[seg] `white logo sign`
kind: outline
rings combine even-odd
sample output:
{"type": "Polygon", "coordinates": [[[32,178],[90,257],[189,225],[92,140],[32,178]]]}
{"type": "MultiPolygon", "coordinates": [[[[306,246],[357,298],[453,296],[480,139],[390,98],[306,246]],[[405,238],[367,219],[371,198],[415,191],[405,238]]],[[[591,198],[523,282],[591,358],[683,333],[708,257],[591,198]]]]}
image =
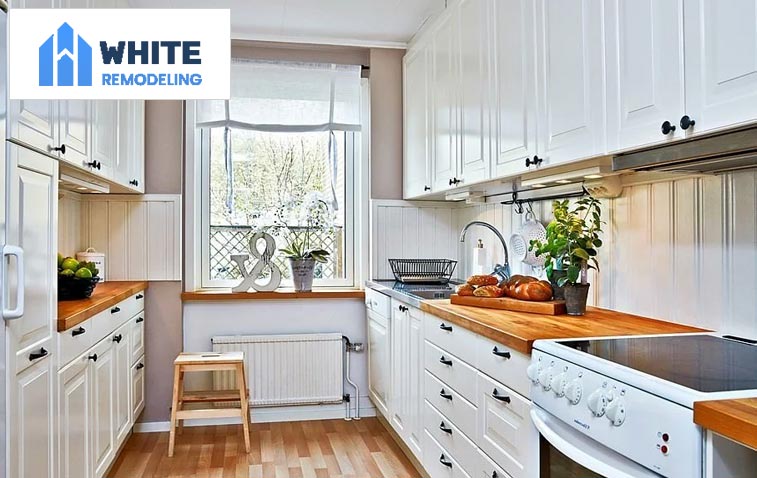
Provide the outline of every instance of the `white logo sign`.
{"type": "Polygon", "coordinates": [[[230,84],[230,14],[228,9],[11,9],[9,16],[9,94],[11,99],[228,99],[230,84]]]}

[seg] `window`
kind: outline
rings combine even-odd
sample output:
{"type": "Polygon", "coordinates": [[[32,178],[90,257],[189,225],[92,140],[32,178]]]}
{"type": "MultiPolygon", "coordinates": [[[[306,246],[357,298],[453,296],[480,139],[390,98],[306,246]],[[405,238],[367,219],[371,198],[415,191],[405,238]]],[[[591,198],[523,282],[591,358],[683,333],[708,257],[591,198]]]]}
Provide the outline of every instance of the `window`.
{"type": "MultiPolygon", "coordinates": [[[[229,287],[239,283],[241,273],[231,254],[251,254],[247,266],[250,271],[257,260],[250,252],[250,240],[258,231],[265,231],[275,237],[277,250],[271,261],[282,273],[282,286],[291,285],[288,262],[280,250],[288,239],[307,240],[311,247],[329,251],[327,262],[316,265],[315,286],[354,286],[354,185],[355,167],[360,151],[360,67],[241,61],[233,61],[232,66],[232,97],[230,101],[201,101],[196,104],[196,135],[199,139],[202,186],[201,262],[202,287],[229,287]],[[307,230],[307,209],[317,204],[319,212],[318,228],[307,230]]],[[[268,276],[268,270],[264,268],[260,276],[268,276]]]]}

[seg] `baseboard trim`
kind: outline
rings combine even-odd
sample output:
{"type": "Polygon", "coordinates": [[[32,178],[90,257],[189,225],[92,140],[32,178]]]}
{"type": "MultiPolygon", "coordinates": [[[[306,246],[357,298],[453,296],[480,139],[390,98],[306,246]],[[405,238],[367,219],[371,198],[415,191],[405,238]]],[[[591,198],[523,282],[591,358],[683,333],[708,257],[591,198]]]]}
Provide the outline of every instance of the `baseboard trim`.
{"type": "MultiPolygon", "coordinates": [[[[340,419],[345,419],[345,407],[342,403],[333,405],[326,405],[251,408],[251,423],[262,423],[340,419]]],[[[134,425],[134,433],[144,433],[165,432],[170,430],[170,421],[160,421],[158,422],[141,422],[134,425]]],[[[211,426],[237,424],[241,423],[240,418],[223,418],[219,419],[193,419],[185,421],[184,426],[190,427],[199,426],[211,426]]],[[[367,397],[361,397],[360,417],[376,417],[376,409],[367,397]]]]}
{"type": "Polygon", "coordinates": [[[376,417],[381,424],[388,432],[392,438],[420,475],[426,477],[431,476],[425,469],[423,465],[415,456],[409,448],[390,424],[386,417],[384,417],[381,413],[377,413],[376,417]]]}

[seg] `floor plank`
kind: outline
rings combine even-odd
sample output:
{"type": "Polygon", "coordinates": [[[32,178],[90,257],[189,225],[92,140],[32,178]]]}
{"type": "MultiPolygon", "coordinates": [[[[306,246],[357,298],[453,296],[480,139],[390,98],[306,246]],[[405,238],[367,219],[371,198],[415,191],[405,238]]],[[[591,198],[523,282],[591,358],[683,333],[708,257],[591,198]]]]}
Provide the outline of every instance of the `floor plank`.
{"type": "Polygon", "coordinates": [[[340,478],[344,476],[379,478],[419,478],[419,475],[380,423],[374,418],[365,418],[359,421],[334,420],[256,424],[251,424],[251,453],[245,453],[241,426],[188,427],[177,437],[174,458],[167,458],[168,433],[133,434],[123,448],[108,476],[110,478],[259,478],[340,478]]]}

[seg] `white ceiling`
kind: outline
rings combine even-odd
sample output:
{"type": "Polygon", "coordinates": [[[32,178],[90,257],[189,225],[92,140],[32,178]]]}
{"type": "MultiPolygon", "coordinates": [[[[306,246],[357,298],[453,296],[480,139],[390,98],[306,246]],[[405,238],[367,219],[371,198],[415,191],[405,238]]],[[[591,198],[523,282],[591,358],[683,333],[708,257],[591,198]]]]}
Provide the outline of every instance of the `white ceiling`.
{"type": "Polygon", "coordinates": [[[364,46],[403,46],[429,17],[444,9],[445,0],[218,0],[210,2],[206,0],[130,0],[130,6],[142,8],[231,8],[232,36],[237,39],[284,41],[364,46]]]}

